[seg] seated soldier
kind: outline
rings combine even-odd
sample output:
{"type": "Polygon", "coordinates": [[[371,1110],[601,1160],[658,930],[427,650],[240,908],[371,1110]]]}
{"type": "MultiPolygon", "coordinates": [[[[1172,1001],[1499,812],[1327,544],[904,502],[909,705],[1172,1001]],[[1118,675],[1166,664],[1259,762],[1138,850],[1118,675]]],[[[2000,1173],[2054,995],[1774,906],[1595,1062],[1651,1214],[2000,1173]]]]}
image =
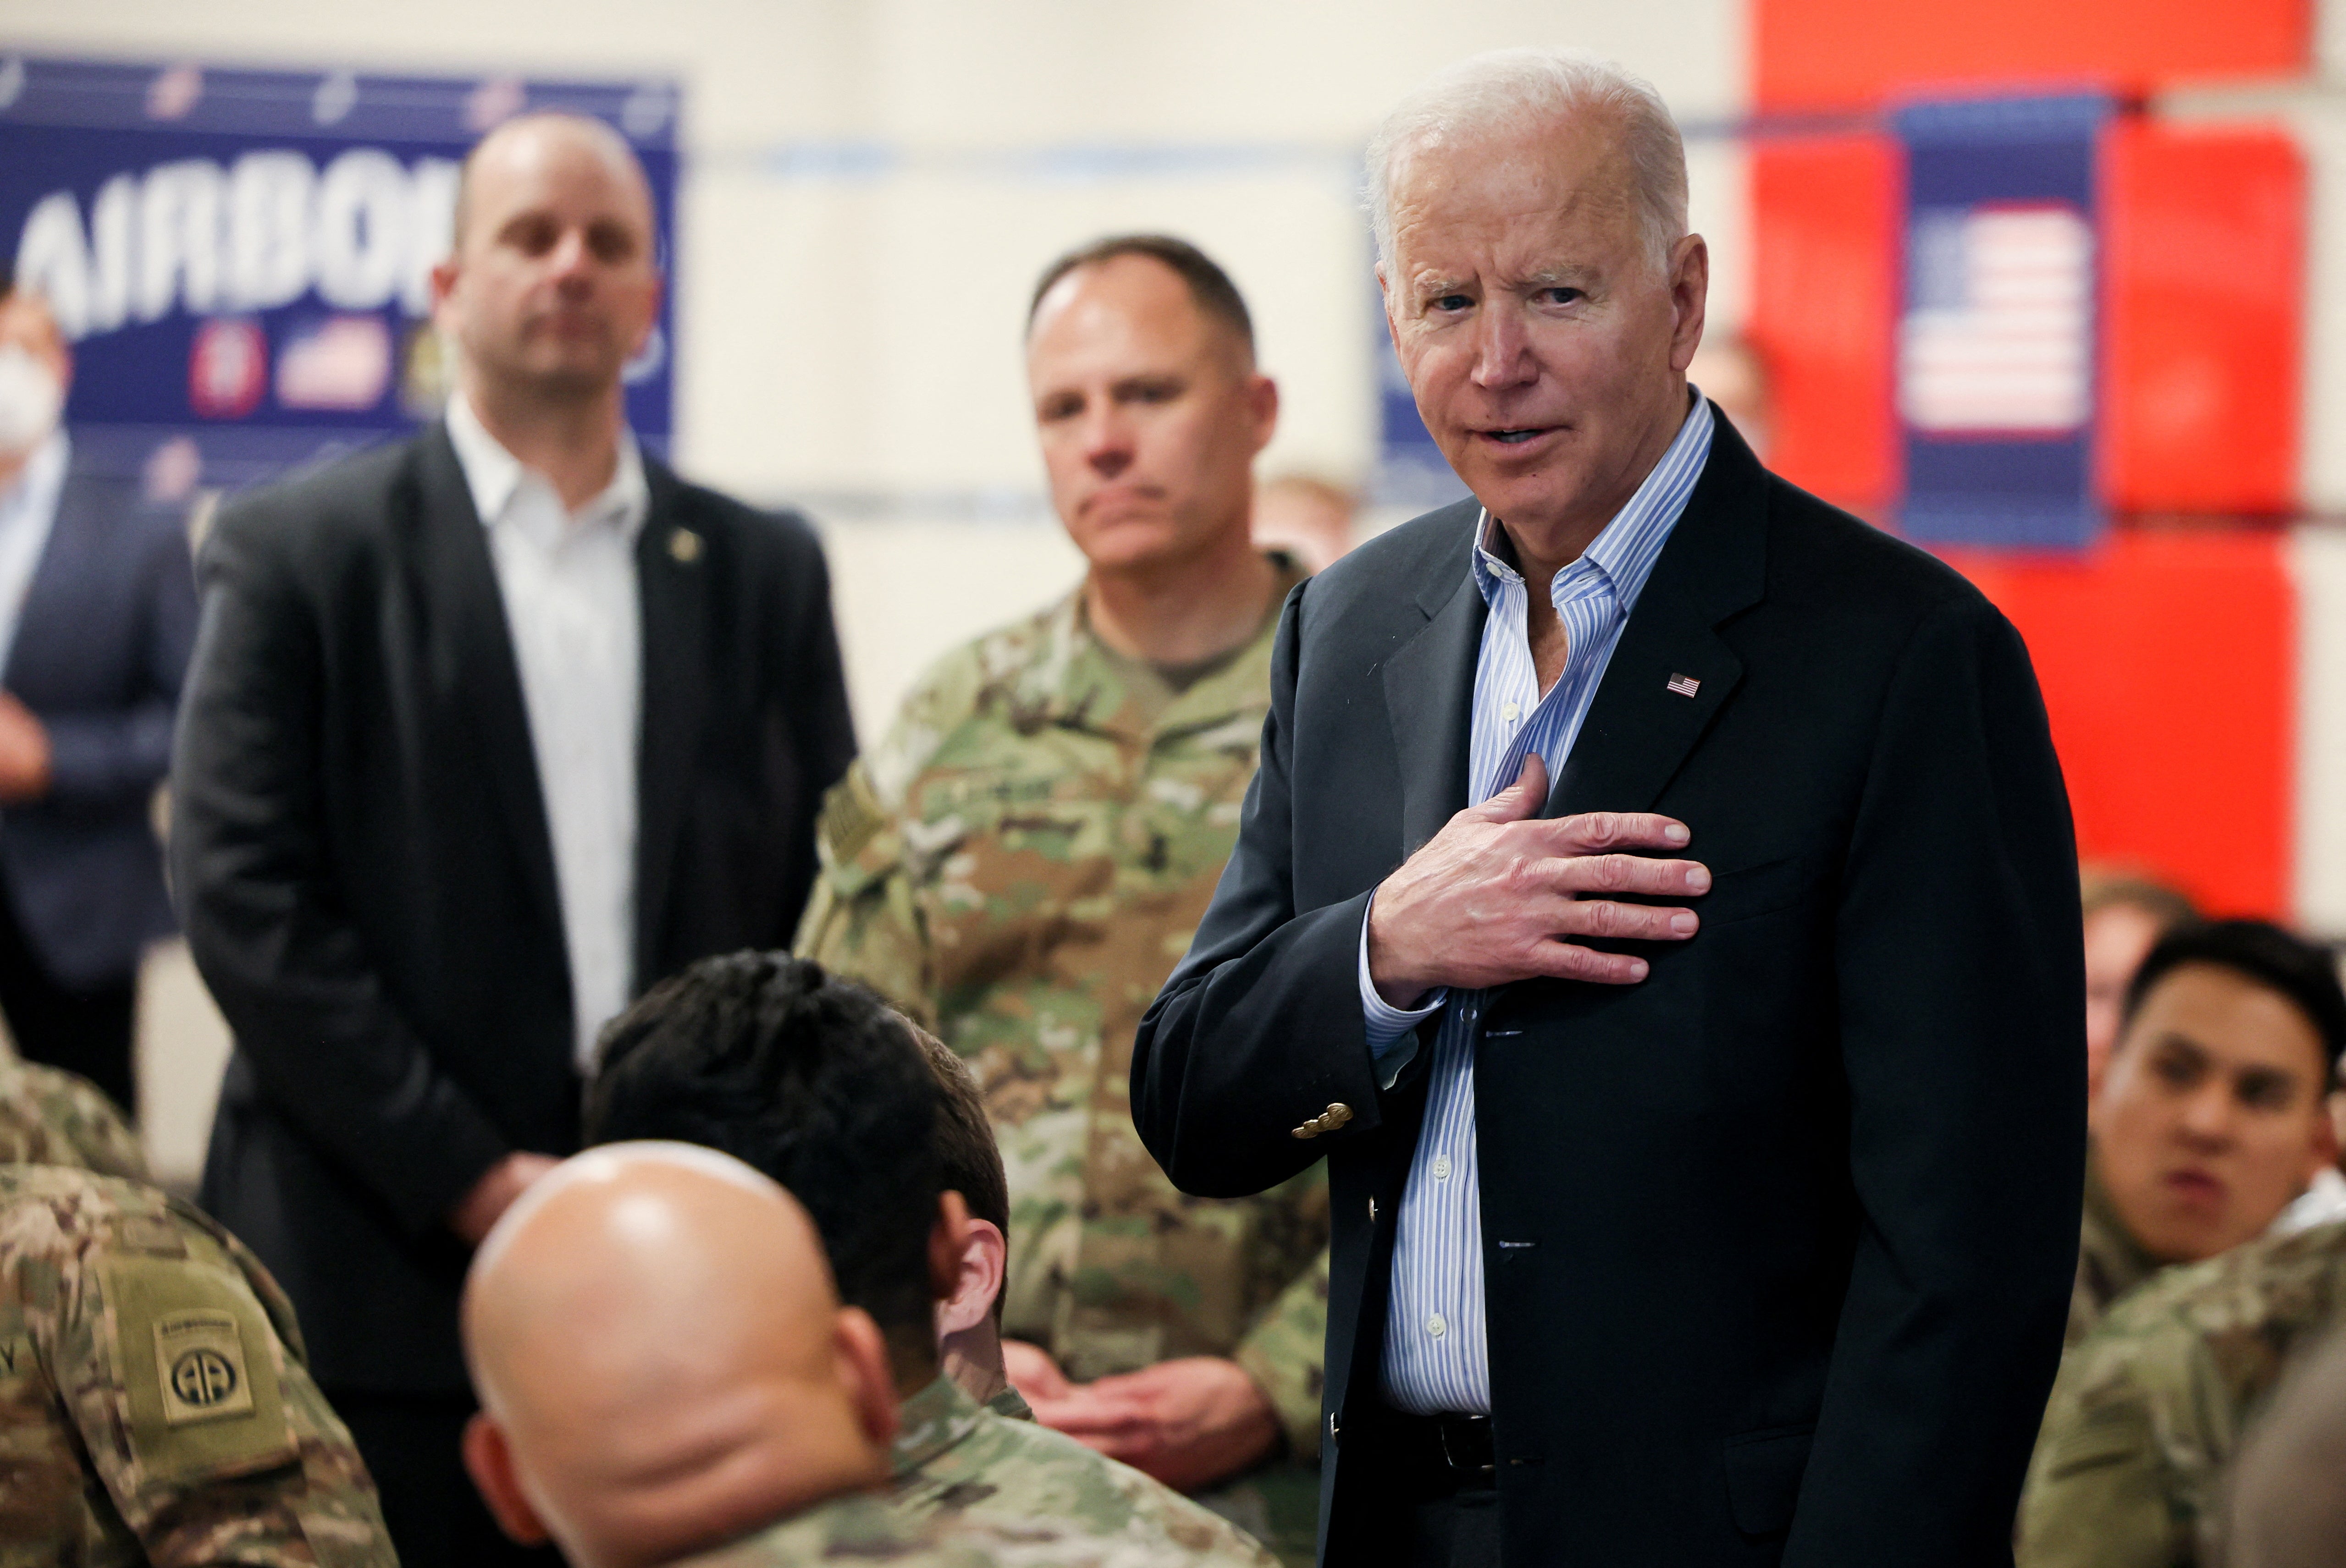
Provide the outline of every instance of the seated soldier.
{"type": "Polygon", "coordinates": [[[70,1166],[142,1183],[151,1176],[138,1139],[120,1112],[96,1084],[63,1069],[28,1062],[9,1052],[0,1050],[0,1162],[70,1166]]]}
{"type": "Polygon", "coordinates": [[[871,992],[784,954],[742,953],[701,961],[655,988],[607,1027],[584,1124],[590,1143],[667,1138],[725,1150],[780,1182],[805,1205],[820,1233],[844,1300],[869,1312],[884,1334],[903,1420],[892,1457],[896,1505],[910,1516],[950,1511],[1014,1530],[1040,1519],[1077,1525],[1091,1537],[1155,1553],[1150,1561],[1270,1566],[1271,1560],[1233,1526],[1138,1472],[1046,1429],[984,1409],[941,1370],[935,1302],[967,1330],[973,1308],[990,1316],[999,1268],[965,1290],[972,1222],[965,1196],[944,1186],[940,1154],[943,1092],[912,1024],[871,992]]]}
{"type": "MultiPolygon", "coordinates": [[[[2160,1272],[2131,1290],[2066,1358],[2035,1455],[2022,1506],[2020,1560],[2025,1568],[2195,1563],[2215,1484],[2289,1353],[2339,1318],[2340,1284],[2346,1281],[2346,1223],[2252,1240],[2335,1148],[2321,1096],[2346,1039],[2346,1000],[2326,954],[2266,924],[2235,921],[2176,932],[2153,950],[2135,984],[2127,1023],[2094,1107],[2094,1169],[2105,1186],[2105,1224],[2125,1207],[2126,1240],[2147,1275],[2162,1260],[2218,1254],[2209,1261],[2160,1272]],[[2154,1075],[2157,1086],[2124,1086],[2139,1071],[2154,1075]]],[[[2089,1193],[2088,1257],[2081,1260],[2081,1295],[2095,1236],[2089,1193]]]]}
{"type": "Polygon", "coordinates": [[[2346,1324],[2346,1221],[2259,1240],[2199,1265],[2166,1271],[2116,1305],[2096,1330],[2065,1360],[2034,1458],[2021,1509],[2020,1568],[2160,1568],[2213,1563],[2207,1536],[2232,1461],[2295,1357],[2331,1330],[2346,1324]]]}
{"type": "Polygon", "coordinates": [[[831,1561],[884,1562],[904,1568],[1114,1568],[1132,1560],[1051,1519],[1027,1519],[1013,1532],[957,1513],[916,1518],[883,1498],[896,1413],[885,1343],[869,1315],[839,1304],[817,1235],[790,1195],[741,1163],[704,1147],[634,1143],[592,1150],[564,1163],[511,1207],[474,1257],[462,1309],[466,1356],[483,1407],[464,1433],[464,1462],[502,1527],[519,1542],[556,1542],[573,1568],[774,1568],[831,1561]]]}
{"type": "Polygon", "coordinates": [[[2119,1038],[2089,1105],[2090,1144],[2080,1256],[2068,1332],[2069,1344],[2078,1343],[2120,1295],[2168,1265],[2207,1259],[2264,1233],[2339,1152],[2325,1098],[2346,1032],[2346,1002],[2328,954],[2278,928],[2259,921],[2230,921],[2178,928],[2153,946],[2130,983],[2119,1038]]]}
{"type": "Polygon", "coordinates": [[[252,1254],[194,1207],[148,1186],[59,1165],[0,1165],[0,1568],[76,1563],[183,1568],[229,1563],[271,1568],[396,1568],[373,1487],[347,1431],[311,1380],[291,1305],[252,1254]]]}

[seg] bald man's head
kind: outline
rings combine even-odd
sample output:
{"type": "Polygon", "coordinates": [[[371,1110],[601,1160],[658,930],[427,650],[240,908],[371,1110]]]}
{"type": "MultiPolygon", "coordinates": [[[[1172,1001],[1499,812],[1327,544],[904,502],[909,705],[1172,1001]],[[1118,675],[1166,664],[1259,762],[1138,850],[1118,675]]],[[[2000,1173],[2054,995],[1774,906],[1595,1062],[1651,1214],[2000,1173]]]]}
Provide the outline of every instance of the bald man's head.
{"type": "Polygon", "coordinates": [[[466,158],[459,181],[452,253],[434,272],[434,321],[460,351],[468,390],[476,399],[523,396],[544,402],[617,396],[621,369],[643,346],[657,315],[661,291],[656,252],[656,219],[648,181],[626,141],[601,121],[566,114],[540,112],[509,120],[482,140],[466,158]]]}
{"type": "Polygon", "coordinates": [[[519,1540],[556,1539],[576,1568],[645,1568],[746,1532],[825,1498],[882,1481],[896,1418],[880,1333],[862,1311],[838,1308],[820,1240],[803,1212],[783,1189],[730,1156],[680,1144],[612,1145],[569,1160],[514,1206],[474,1257],[462,1314],[467,1356],[484,1410],[466,1436],[466,1462],[502,1524],[519,1540]]]}

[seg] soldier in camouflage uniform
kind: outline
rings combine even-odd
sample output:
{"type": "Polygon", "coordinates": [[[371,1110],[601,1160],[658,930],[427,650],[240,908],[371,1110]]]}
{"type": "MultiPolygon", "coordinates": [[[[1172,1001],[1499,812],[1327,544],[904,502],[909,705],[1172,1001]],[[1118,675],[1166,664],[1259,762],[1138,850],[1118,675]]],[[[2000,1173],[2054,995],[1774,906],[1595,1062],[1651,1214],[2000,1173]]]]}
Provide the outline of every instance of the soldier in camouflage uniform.
{"type": "Polygon", "coordinates": [[[725,1547],[676,1561],[666,1568],[796,1568],[817,1563],[889,1564],[896,1568],[1218,1568],[1223,1563],[1246,1561],[1194,1553],[1169,1553],[1157,1541],[1112,1538],[1069,1528],[1046,1516],[1011,1524],[945,1513],[920,1519],[867,1495],[856,1494],[825,1502],[725,1547]]]}
{"type": "MultiPolygon", "coordinates": [[[[976,1071],[1007,1163],[1012,1202],[1005,1334],[1046,1352],[1077,1385],[1108,1378],[1125,1403],[1188,1398],[1236,1366],[1253,1385],[1260,1437],[1229,1441],[1260,1455],[1283,1436],[1291,1461],[1211,1501],[1297,1560],[1308,1558],[1315,1521],[1327,1217],[1323,1168],[1247,1201],[1200,1200],[1178,1194],[1137,1140],[1127,1103],[1131,1043],[1139,1018],[1186,948],[1233,845],[1266,712],[1277,607],[1299,575],[1285,560],[1254,554],[1247,537],[1248,470],[1276,411],[1269,382],[1255,372],[1243,303],[1213,263],[1176,240],[1105,240],[1046,272],[1030,321],[1029,374],[1056,507],[1091,569],[1070,597],[943,658],[915,687],[887,737],[831,793],[818,836],[822,872],[799,934],[799,951],[880,990],[935,1030],[976,1071]],[[1216,618],[1209,631],[1149,619],[1151,593],[1216,618]]],[[[1225,1478],[1224,1458],[1107,1438],[1105,1415],[1087,1435],[1155,1474],[1192,1489],[1225,1478]]],[[[1035,1369],[1024,1374],[1042,1420],[1084,1433],[1083,1393],[1035,1369]]]]}
{"type": "Polygon", "coordinates": [[[72,1074],[0,1052],[0,1162],[71,1166],[144,1183],[150,1175],[139,1141],[118,1109],[95,1084],[72,1074]]]}
{"type": "Polygon", "coordinates": [[[2169,1265],[2207,1259],[2265,1233],[2339,1153],[2325,1095],[2346,1035],[2346,999],[2327,952],[2268,922],[2236,920],[2179,927],[2160,939],[2138,966],[2126,999],[2120,1034],[2093,1095],[2080,1254],[2066,1342],[2077,1345],[2116,1300],[2169,1265]]]}
{"type": "Polygon", "coordinates": [[[1087,1541],[1127,1546],[1151,1563],[1273,1566],[1273,1561],[1256,1542],[1219,1517],[1140,1473],[1032,1421],[1010,1419],[976,1404],[948,1378],[941,1376],[901,1406],[901,1428],[892,1447],[891,1502],[903,1513],[918,1521],[944,1513],[1013,1532],[1044,1523],[1076,1532],[1087,1541]]]}
{"type": "Polygon", "coordinates": [[[2118,1298],[2166,1267],[2159,1259],[2153,1257],[2127,1230],[2089,1166],[2085,1186],[2079,1258],[2064,1345],[2072,1348],[2084,1341],[2118,1298]]]}
{"type": "Polygon", "coordinates": [[[346,1431],[310,1380],[291,1305],[254,1257],[198,1210],[149,1186],[58,1166],[0,1166],[0,1568],[70,1563],[99,1568],[240,1563],[263,1568],[393,1568],[396,1563],[368,1475],[346,1431]]]}
{"type": "Polygon", "coordinates": [[[2170,1269],[2126,1298],[2065,1363],[2036,1450],[2023,1504],[2019,1558],[2022,1568],[2158,1568],[2216,1562],[2209,1539],[2221,1481],[2242,1441],[2295,1356],[2346,1320],[2346,1221],[2250,1244],[2204,1263],[2170,1269]]]}

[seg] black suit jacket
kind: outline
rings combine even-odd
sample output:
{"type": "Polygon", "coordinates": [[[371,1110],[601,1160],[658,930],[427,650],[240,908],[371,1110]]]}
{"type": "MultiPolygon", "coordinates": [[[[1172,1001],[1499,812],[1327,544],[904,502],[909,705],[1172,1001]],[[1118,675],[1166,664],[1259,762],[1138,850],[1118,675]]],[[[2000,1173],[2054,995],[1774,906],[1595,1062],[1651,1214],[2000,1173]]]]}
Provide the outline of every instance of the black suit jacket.
{"type": "MultiPolygon", "coordinates": [[[[382,1390],[454,1391],[465,1388],[454,1311],[467,1254],[444,1222],[448,1208],[503,1155],[515,1149],[566,1154],[579,1137],[570,990],[553,858],[519,677],[484,534],[443,427],[226,506],[200,557],[201,618],[174,761],[173,880],[194,957],[236,1036],[205,1173],[205,1205],[261,1255],[297,1303],[321,1382],[382,1390]]],[[[812,818],[853,750],[822,555],[803,521],[757,513],[647,463],[650,508],[638,546],[643,656],[635,963],[638,989],[712,952],[787,946],[813,875],[812,818]]]]}
{"type": "Polygon", "coordinates": [[[152,820],[153,795],[168,767],[175,712],[194,636],[195,597],[184,515],[147,501],[134,481],[75,470],[65,478],[49,535],[28,586],[1,683],[42,721],[51,746],[51,783],[43,799],[7,809],[0,833],[0,864],[15,916],[51,976],[70,987],[128,981],[147,943],[168,932],[172,922],[152,820]]]}
{"type": "MultiPolygon", "coordinates": [[[[1716,880],[1690,942],[1652,945],[1650,978],[1627,989],[1535,980],[1490,999],[1474,1064],[1494,1426],[1509,1563],[1950,1565],[2007,1562],[2014,1502],[2063,1338],[2083,1166],[2082,958],[2071,820],[2026,651],[2010,625],[1955,573],[1768,474],[1721,419],[1707,467],[1627,626],[1547,812],[1655,809],[1685,820],[1716,880]]],[[[1398,1528],[1374,1431],[1394,1226],[1421,1124],[1433,1023],[1411,1071],[1380,1093],[1363,1042],[1356,946],[1371,891],[1466,801],[1467,715],[1484,606],[1468,576],[1473,503],[1423,516],[1364,546],[1293,593],[1280,630],[1261,761],[1235,853],[1190,950],[1139,1028],[1131,1085],[1138,1130],[1178,1186],[1213,1196],[1257,1191],[1327,1156],[1333,1212],[1322,1551],[1332,1564],[1389,1561],[1398,1528]],[[1335,1101],[1353,1109],[1349,1125],[1307,1142],[1290,1131],[1335,1101]]]]}

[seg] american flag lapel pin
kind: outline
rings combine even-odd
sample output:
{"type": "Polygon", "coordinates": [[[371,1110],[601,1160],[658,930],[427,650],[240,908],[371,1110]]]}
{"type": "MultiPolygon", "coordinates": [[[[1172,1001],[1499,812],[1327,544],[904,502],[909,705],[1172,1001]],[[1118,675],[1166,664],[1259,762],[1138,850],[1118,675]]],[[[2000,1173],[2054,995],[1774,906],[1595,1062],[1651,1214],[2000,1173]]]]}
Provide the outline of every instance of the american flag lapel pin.
{"type": "Polygon", "coordinates": [[[1689,698],[1697,697],[1701,684],[1698,679],[1683,674],[1673,673],[1665,687],[1669,692],[1689,698]]]}

